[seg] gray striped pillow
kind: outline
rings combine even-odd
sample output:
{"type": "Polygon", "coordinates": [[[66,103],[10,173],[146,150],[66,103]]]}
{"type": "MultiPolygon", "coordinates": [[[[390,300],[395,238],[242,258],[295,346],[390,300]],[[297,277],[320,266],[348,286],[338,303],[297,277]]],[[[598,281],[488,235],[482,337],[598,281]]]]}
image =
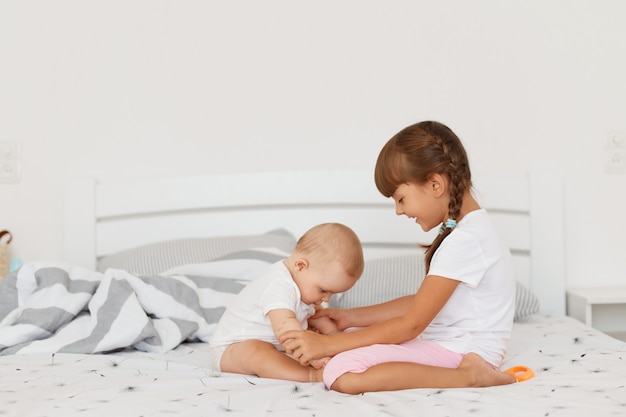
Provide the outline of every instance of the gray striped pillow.
{"type": "Polygon", "coordinates": [[[417,255],[403,255],[366,261],[364,271],[361,277],[351,289],[341,294],[334,295],[329,303],[330,307],[351,308],[381,303],[416,292],[425,274],[424,258],[422,254],[417,255]]]}
{"type": "MultiPolygon", "coordinates": [[[[345,293],[334,295],[329,303],[330,307],[345,308],[351,308],[382,303],[403,296],[416,293],[417,290],[425,275],[424,255],[421,253],[409,255],[397,256],[366,261],[364,271],[361,277],[353,287],[345,293]]],[[[515,309],[514,320],[537,313],[540,308],[539,301],[535,294],[522,284],[517,281],[516,286],[515,309]]]]}
{"type": "Polygon", "coordinates": [[[262,234],[256,235],[196,238],[182,239],[160,242],[126,250],[103,257],[97,261],[97,271],[103,272],[109,268],[122,269],[138,275],[154,275],[181,265],[208,262],[238,251],[254,248],[277,248],[289,253],[295,247],[296,239],[291,233],[284,229],[278,229],[262,234]]]}
{"type": "Polygon", "coordinates": [[[522,284],[517,281],[516,286],[515,313],[514,320],[515,320],[537,313],[540,309],[540,305],[539,300],[535,294],[529,289],[522,284]]]}

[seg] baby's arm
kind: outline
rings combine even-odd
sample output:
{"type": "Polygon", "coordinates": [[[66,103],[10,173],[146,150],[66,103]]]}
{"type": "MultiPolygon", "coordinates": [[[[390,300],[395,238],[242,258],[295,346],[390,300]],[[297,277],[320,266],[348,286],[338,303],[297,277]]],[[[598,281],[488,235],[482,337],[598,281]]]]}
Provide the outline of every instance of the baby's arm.
{"type": "Polygon", "coordinates": [[[268,312],[268,316],[272,325],[273,331],[275,336],[279,341],[282,334],[290,330],[303,330],[302,326],[296,317],[295,312],[288,309],[276,309],[268,312]]]}
{"type": "MultiPolygon", "coordinates": [[[[275,336],[279,341],[282,334],[290,330],[298,330],[302,331],[303,329],[300,323],[297,319],[293,311],[286,309],[279,309],[275,310],[271,310],[268,314],[275,336]]],[[[314,320],[319,320],[319,324],[323,329],[318,329],[321,331],[337,332],[338,331],[336,326],[332,320],[326,317],[321,317],[323,318],[314,320]]],[[[310,365],[317,369],[321,368],[328,362],[329,358],[322,358],[309,361],[310,365]]]]}

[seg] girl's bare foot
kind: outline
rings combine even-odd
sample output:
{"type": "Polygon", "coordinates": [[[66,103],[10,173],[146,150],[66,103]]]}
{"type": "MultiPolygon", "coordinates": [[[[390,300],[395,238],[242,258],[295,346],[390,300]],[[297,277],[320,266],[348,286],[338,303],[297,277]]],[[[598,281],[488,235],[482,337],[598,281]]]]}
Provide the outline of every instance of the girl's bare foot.
{"type": "Polygon", "coordinates": [[[495,369],[480,356],[474,353],[467,353],[464,357],[459,366],[459,369],[468,373],[471,386],[480,387],[503,385],[510,384],[516,382],[515,376],[509,373],[500,371],[495,369]]]}

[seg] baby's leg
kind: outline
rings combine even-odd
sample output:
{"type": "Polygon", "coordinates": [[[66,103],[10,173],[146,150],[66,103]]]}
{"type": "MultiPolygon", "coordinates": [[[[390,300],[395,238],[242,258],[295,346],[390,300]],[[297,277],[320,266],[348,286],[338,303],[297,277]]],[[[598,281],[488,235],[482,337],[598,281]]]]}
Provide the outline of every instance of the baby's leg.
{"type": "Polygon", "coordinates": [[[301,365],[296,361],[277,349],[270,343],[258,340],[250,340],[232,344],[227,348],[222,356],[220,364],[221,371],[260,376],[258,377],[288,380],[299,382],[317,382],[321,381],[321,372],[310,367],[301,365]]]}

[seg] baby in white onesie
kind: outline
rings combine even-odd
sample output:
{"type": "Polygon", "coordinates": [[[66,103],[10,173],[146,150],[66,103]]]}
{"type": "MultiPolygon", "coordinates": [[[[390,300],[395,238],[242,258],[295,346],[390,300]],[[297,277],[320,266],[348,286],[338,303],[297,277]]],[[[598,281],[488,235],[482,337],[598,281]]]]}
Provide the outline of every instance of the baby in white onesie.
{"type": "Polygon", "coordinates": [[[218,325],[211,341],[211,362],[214,369],[226,372],[256,375],[262,377],[305,382],[316,382],[321,380],[321,372],[317,371],[326,363],[325,359],[304,366],[286,354],[278,341],[281,334],[289,330],[313,328],[323,334],[331,334],[338,331],[334,322],[328,318],[310,319],[323,302],[327,302],[332,294],[344,292],[351,288],[362,274],[364,266],[362,246],[356,234],[347,226],[336,223],[325,223],[313,227],[300,238],[289,257],[274,264],[262,275],[246,286],[227,308],[218,325]]]}

